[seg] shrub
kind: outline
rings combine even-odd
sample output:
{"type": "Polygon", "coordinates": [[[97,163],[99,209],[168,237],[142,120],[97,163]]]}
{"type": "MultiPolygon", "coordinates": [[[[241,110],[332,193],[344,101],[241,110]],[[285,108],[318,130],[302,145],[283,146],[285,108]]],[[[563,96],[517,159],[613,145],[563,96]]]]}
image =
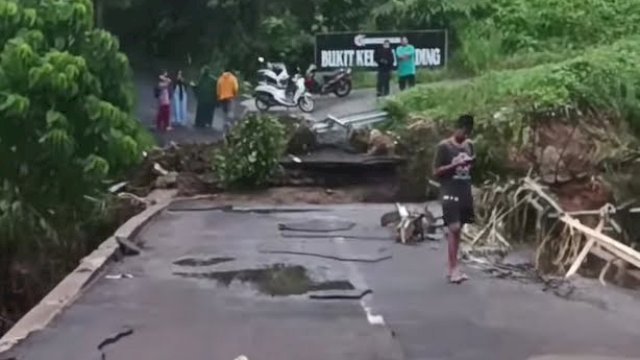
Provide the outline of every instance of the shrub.
{"type": "Polygon", "coordinates": [[[276,118],[255,114],[251,114],[240,122],[232,131],[226,139],[225,144],[216,154],[214,158],[214,170],[224,186],[229,187],[240,187],[244,188],[265,185],[277,168],[286,146],[286,140],[285,127],[276,118]]]}

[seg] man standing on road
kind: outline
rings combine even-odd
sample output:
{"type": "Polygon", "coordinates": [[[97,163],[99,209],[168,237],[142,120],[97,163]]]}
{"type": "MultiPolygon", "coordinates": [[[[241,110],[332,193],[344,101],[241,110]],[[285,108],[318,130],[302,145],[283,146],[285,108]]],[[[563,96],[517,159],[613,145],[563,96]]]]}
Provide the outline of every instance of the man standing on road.
{"type": "Polygon", "coordinates": [[[436,150],[433,173],[441,185],[441,197],[444,223],[447,228],[448,250],[448,278],[451,283],[461,283],[469,278],[458,267],[458,252],[462,227],[466,224],[474,223],[474,215],[471,178],[471,171],[475,156],[472,142],[469,138],[472,132],[474,124],[474,118],[470,115],[463,115],[458,119],[455,133],[449,138],[439,143],[436,150]]]}
{"type": "Polygon", "coordinates": [[[414,46],[408,43],[407,37],[402,37],[401,46],[396,47],[396,57],[398,65],[398,78],[400,90],[403,90],[415,86],[416,80],[415,50],[414,46]]]}
{"type": "Polygon", "coordinates": [[[393,51],[390,47],[390,43],[389,40],[385,40],[382,47],[377,49],[375,56],[375,60],[378,66],[377,83],[377,97],[388,96],[390,91],[390,80],[391,74],[394,64],[394,56],[393,51]]]}
{"type": "Polygon", "coordinates": [[[231,116],[233,116],[233,107],[235,98],[238,96],[239,89],[238,80],[228,68],[221,76],[218,81],[217,87],[218,99],[222,107],[224,118],[224,130],[226,134],[230,127],[231,116]]]}

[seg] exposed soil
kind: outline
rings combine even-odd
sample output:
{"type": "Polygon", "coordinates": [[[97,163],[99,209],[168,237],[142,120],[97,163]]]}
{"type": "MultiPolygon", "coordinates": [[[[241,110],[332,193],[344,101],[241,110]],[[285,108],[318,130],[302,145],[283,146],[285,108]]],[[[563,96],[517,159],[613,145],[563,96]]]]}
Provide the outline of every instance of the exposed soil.
{"type": "Polygon", "coordinates": [[[607,203],[612,200],[610,191],[600,182],[587,179],[585,180],[572,182],[555,186],[552,189],[558,198],[560,206],[566,211],[595,210],[600,208],[607,203]]]}

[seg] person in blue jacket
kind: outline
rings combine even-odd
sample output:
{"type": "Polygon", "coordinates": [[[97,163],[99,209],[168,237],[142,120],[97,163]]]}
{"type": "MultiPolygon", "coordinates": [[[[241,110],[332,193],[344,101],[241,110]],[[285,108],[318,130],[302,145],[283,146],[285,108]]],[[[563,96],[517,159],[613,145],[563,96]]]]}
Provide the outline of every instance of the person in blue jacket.
{"type": "Polygon", "coordinates": [[[407,37],[403,37],[401,41],[401,45],[396,48],[397,71],[400,90],[404,90],[415,86],[416,80],[416,62],[415,64],[416,56],[414,45],[409,44],[407,37]]]}

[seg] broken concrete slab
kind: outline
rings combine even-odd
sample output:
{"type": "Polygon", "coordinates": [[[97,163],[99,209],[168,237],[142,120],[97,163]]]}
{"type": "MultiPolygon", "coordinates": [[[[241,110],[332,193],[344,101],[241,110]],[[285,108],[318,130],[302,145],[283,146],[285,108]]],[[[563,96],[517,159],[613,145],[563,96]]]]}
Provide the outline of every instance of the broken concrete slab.
{"type": "Polygon", "coordinates": [[[132,241],[126,238],[122,237],[116,237],[116,240],[123,255],[126,256],[134,256],[138,255],[143,252],[143,249],[132,241]]]}

